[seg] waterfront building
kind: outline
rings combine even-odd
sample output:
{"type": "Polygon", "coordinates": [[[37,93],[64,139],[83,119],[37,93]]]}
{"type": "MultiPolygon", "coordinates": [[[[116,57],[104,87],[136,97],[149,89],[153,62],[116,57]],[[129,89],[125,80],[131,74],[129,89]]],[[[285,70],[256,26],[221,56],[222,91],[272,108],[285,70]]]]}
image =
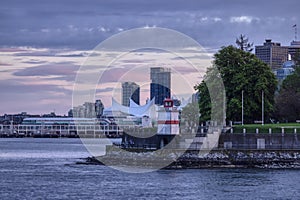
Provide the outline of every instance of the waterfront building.
{"type": "Polygon", "coordinates": [[[131,98],[130,101],[129,106],[124,106],[120,104],[113,98],[112,99],[112,106],[108,108],[105,108],[103,112],[103,117],[109,118],[113,118],[117,120],[127,118],[127,119],[131,118],[131,119],[135,118],[139,118],[141,121],[141,118],[146,116],[153,120],[157,119],[156,118],[156,111],[157,107],[154,103],[154,99],[151,99],[153,100],[147,102],[147,104],[143,105],[137,105],[131,98]]]}
{"type": "Polygon", "coordinates": [[[267,64],[269,65],[272,70],[275,70],[281,67],[284,62],[288,60],[288,47],[284,46],[283,45],[282,47],[280,43],[275,43],[270,39],[266,39],[264,44],[260,46],[255,46],[255,55],[261,60],[267,64]]]}
{"type": "Polygon", "coordinates": [[[85,118],[55,117],[48,118],[38,117],[33,118],[25,118],[22,123],[13,127],[14,132],[19,135],[27,136],[40,137],[73,137],[77,136],[92,137],[97,138],[95,137],[114,136],[118,136],[122,134],[122,129],[113,122],[107,119],[85,118]]]}
{"type": "Polygon", "coordinates": [[[295,63],[293,61],[289,60],[290,61],[286,61],[283,65],[282,68],[280,68],[276,70],[275,71],[275,75],[278,81],[279,86],[280,86],[283,80],[286,79],[287,76],[291,75],[294,71],[295,63]]]}
{"type": "Polygon", "coordinates": [[[123,83],[122,84],[122,105],[125,106],[129,106],[130,100],[131,98],[138,106],[140,103],[140,89],[139,85],[138,85],[134,82],[125,82],[123,83]]]}
{"type": "Polygon", "coordinates": [[[171,70],[170,68],[154,67],[152,69],[151,67],[150,77],[151,81],[150,90],[150,99],[156,98],[155,99],[155,104],[159,105],[163,105],[163,101],[167,98],[170,98],[171,96],[171,70]]]}

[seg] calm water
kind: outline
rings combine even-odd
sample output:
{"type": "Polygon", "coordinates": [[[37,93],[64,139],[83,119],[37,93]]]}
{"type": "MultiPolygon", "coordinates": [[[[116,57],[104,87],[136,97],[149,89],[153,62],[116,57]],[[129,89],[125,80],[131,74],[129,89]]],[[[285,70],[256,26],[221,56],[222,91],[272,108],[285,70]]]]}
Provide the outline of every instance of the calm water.
{"type": "Polygon", "coordinates": [[[105,166],[87,165],[77,165],[74,163],[81,158],[89,156],[87,152],[79,139],[43,139],[25,138],[23,139],[13,138],[6,139],[0,138],[0,200],[9,199],[148,199],[207,199],[211,200],[216,199],[247,199],[300,199],[300,171],[294,170],[265,170],[243,169],[177,170],[162,170],[150,173],[136,174],[124,173],[105,166]]]}

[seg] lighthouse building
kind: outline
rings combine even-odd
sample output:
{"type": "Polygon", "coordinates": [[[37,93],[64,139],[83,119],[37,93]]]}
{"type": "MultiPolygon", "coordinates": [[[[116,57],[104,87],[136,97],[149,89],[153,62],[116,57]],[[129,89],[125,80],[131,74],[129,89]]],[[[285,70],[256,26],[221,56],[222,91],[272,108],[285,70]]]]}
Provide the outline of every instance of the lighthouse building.
{"type": "Polygon", "coordinates": [[[163,107],[160,107],[158,111],[158,118],[157,125],[158,123],[157,134],[160,135],[178,135],[179,133],[179,112],[176,107],[175,108],[173,104],[174,104],[173,100],[169,99],[165,99],[164,102],[163,107]]]}
{"type": "MultiPolygon", "coordinates": [[[[149,133],[148,131],[138,133],[134,132],[124,132],[122,140],[122,144],[125,148],[152,149],[159,149],[163,148],[167,145],[172,148],[176,148],[176,142],[172,142],[172,144],[170,144],[173,139],[175,139],[175,136],[179,135],[180,131],[179,124],[179,113],[178,109],[174,105],[174,101],[171,99],[165,99],[162,106],[161,105],[157,111],[157,131],[149,133]]],[[[131,131],[136,131],[135,129],[131,131]]]]}

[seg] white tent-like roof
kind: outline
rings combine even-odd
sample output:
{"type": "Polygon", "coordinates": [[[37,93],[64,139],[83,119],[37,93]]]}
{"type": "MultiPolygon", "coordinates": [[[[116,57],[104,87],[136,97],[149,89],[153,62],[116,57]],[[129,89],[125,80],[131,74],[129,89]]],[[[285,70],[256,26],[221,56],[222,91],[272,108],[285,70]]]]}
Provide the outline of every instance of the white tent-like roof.
{"type": "Polygon", "coordinates": [[[103,115],[106,116],[115,116],[126,115],[130,115],[138,117],[148,116],[153,119],[154,118],[156,117],[156,113],[157,107],[155,104],[155,100],[154,98],[150,101],[148,101],[146,105],[141,106],[137,104],[131,99],[130,98],[130,103],[129,107],[121,105],[113,98],[112,99],[112,106],[108,108],[104,109],[103,115]]]}

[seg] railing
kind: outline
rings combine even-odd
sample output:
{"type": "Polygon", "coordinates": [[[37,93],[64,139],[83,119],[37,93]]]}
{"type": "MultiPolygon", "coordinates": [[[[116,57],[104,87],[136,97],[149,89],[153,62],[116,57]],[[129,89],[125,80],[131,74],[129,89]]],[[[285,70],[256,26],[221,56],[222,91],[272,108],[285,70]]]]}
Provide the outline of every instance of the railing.
{"type": "Polygon", "coordinates": [[[39,125],[22,124],[18,125],[11,126],[7,125],[2,125],[0,128],[0,137],[17,137],[21,136],[36,137],[72,137],[76,136],[91,137],[120,137],[123,133],[122,127],[115,125],[72,125],[74,124],[66,125],[39,125]]]}

